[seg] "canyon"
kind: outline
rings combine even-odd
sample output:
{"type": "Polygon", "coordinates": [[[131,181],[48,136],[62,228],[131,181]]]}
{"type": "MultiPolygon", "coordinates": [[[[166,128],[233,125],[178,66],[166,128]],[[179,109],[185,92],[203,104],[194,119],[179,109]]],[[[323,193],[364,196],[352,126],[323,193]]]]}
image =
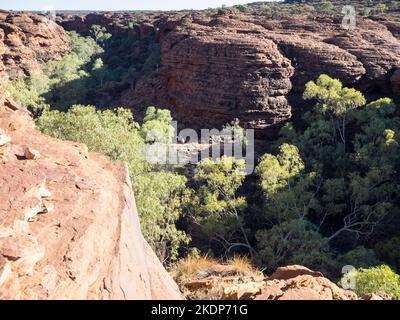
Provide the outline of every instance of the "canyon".
{"type": "MultiPolygon", "coordinates": [[[[0,11],[0,78],[3,84],[31,73],[41,73],[47,61],[61,59],[70,49],[64,29],[87,35],[93,24],[104,26],[111,34],[139,41],[151,35],[161,49],[160,61],[156,68],[141,75],[133,88],[126,88],[113,98],[112,105],[130,107],[139,120],[149,105],[170,109],[174,118],[183,124],[194,128],[219,127],[237,118],[245,128],[254,128],[263,139],[274,137],[283,124],[302,112],[301,97],[305,83],[323,73],[339,78],[347,85],[356,87],[371,96],[379,92],[395,98],[400,92],[400,25],[395,22],[360,18],[355,30],[343,30],[340,17],[315,14],[274,18],[244,14],[219,13],[211,16],[200,12],[181,14],[150,14],[132,28],[125,28],[127,14],[60,14],[55,23],[40,15],[0,11]]],[[[130,178],[126,164],[112,162],[102,155],[88,152],[86,145],[49,138],[36,130],[32,116],[25,107],[18,105],[0,86],[0,299],[184,299],[180,289],[164,267],[142,235],[130,178]]],[[[277,270],[271,277],[263,278],[251,289],[257,291],[251,297],[263,300],[296,299],[359,299],[354,293],[343,290],[317,272],[297,265],[277,270]]],[[[249,284],[229,283],[231,291],[224,293],[228,299],[242,299],[249,284]]],[[[215,282],[213,278],[187,285],[206,287],[215,282]]],[[[380,294],[364,298],[380,299],[380,294]]],[[[217,278],[217,282],[224,284],[225,279],[217,278]]]]}

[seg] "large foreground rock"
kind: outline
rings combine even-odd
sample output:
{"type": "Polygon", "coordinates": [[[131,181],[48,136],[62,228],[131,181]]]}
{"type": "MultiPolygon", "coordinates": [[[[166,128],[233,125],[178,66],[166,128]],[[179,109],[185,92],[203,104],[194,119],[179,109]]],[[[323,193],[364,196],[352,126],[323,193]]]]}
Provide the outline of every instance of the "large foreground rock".
{"type": "Polygon", "coordinates": [[[128,172],[125,165],[113,163],[101,155],[88,152],[85,145],[50,138],[36,131],[30,115],[1,92],[0,97],[0,207],[0,299],[180,299],[180,293],[177,287],[142,236],[128,172]]]}

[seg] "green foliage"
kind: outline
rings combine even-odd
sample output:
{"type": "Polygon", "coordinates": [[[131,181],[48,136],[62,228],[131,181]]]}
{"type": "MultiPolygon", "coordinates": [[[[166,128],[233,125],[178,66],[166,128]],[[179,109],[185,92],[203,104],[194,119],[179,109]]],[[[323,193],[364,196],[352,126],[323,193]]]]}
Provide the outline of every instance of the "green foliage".
{"type": "Polygon", "coordinates": [[[141,129],[141,133],[143,137],[147,143],[171,143],[175,133],[175,130],[171,123],[173,119],[169,110],[163,109],[157,109],[156,107],[150,106],[146,111],[146,115],[145,115],[141,129]]]}
{"type": "Polygon", "coordinates": [[[236,118],[237,119],[235,119],[229,123],[223,126],[223,130],[224,132],[229,134],[232,138],[233,142],[238,142],[242,144],[242,145],[246,145],[247,143],[246,133],[244,128],[240,126],[240,120],[236,118]]]}
{"type": "Polygon", "coordinates": [[[67,109],[73,105],[87,102],[91,84],[90,73],[92,69],[90,63],[94,57],[102,53],[103,49],[90,37],[82,37],[74,32],[68,33],[71,49],[71,53],[67,54],[61,61],[50,61],[46,67],[46,73],[51,80],[51,91],[46,95],[46,99],[50,105],[62,109],[67,109]]]}
{"type": "Polygon", "coordinates": [[[330,268],[331,258],[326,249],[319,246],[323,239],[316,226],[306,220],[300,219],[294,219],[274,226],[270,229],[257,231],[256,236],[257,242],[257,249],[258,253],[256,257],[257,263],[267,268],[268,272],[273,272],[277,267],[289,264],[299,264],[318,270],[324,271],[330,268]]]}
{"type": "Polygon", "coordinates": [[[376,4],[374,8],[375,8],[376,11],[380,14],[384,14],[387,9],[388,9],[386,4],[382,3],[377,3],[379,4],[376,4]]]}
{"type": "Polygon", "coordinates": [[[106,41],[110,39],[113,36],[109,33],[108,33],[106,28],[99,25],[92,25],[90,30],[93,37],[98,44],[104,45],[106,41]]]}
{"type": "Polygon", "coordinates": [[[334,6],[332,2],[328,0],[323,0],[316,5],[316,10],[319,12],[328,13],[332,13],[334,10],[334,6]]]}
{"type": "Polygon", "coordinates": [[[271,10],[270,6],[266,4],[261,4],[258,8],[258,13],[265,14],[270,12],[271,10]]]}
{"type": "Polygon", "coordinates": [[[372,266],[376,266],[380,264],[380,262],[375,253],[372,249],[367,249],[363,246],[359,246],[343,254],[338,256],[338,261],[341,266],[350,265],[356,268],[364,268],[372,266]]]}
{"type": "Polygon", "coordinates": [[[392,266],[397,266],[397,270],[399,270],[400,262],[400,236],[396,236],[389,239],[380,242],[375,245],[375,250],[380,259],[381,259],[386,262],[392,266]]]}
{"type": "Polygon", "coordinates": [[[104,51],[101,47],[97,45],[94,39],[90,37],[83,37],[73,31],[69,31],[71,32],[67,32],[71,49],[71,53],[75,54],[81,62],[81,66],[91,61],[92,57],[103,52],[104,51]]]}
{"type": "MultiPolygon", "coordinates": [[[[133,182],[143,232],[146,238],[158,253],[161,259],[170,261],[177,258],[178,249],[181,244],[188,243],[189,239],[185,233],[177,229],[175,224],[182,215],[182,203],[184,199],[186,179],[182,176],[171,172],[151,172],[150,166],[143,157],[144,142],[139,125],[135,122],[130,111],[122,108],[115,110],[96,111],[95,106],[87,106],[77,105],[70,108],[68,112],[52,111],[46,109],[37,121],[37,126],[42,132],[57,138],[85,143],[90,151],[101,152],[113,160],[123,161],[127,163],[133,182]]],[[[167,113],[162,111],[155,114],[158,121],[164,121],[169,120],[167,113]]]]}
{"type": "Polygon", "coordinates": [[[334,79],[326,75],[320,75],[316,82],[311,81],[306,84],[306,89],[303,95],[303,99],[316,99],[318,103],[317,106],[322,113],[328,113],[335,117],[343,117],[348,111],[359,107],[365,105],[366,101],[362,94],[358,91],[352,88],[343,87],[342,83],[338,79],[334,79]]]}
{"type": "Polygon", "coordinates": [[[245,232],[242,226],[242,214],[247,205],[245,198],[240,196],[238,192],[245,178],[245,162],[242,160],[237,160],[233,157],[222,156],[217,162],[210,159],[203,160],[197,165],[193,179],[196,188],[192,195],[190,203],[190,210],[195,221],[201,225],[203,233],[210,239],[220,236],[229,243],[232,238],[239,232],[241,233],[240,237],[246,241],[244,245],[250,249],[245,232]]]}
{"type": "Polygon", "coordinates": [[[162,261],[168,260],[171,261],[176,260],[178,256],[178,250],[182,244],[188,244],[190,239],[186,233],[177,229],[176,223],[182,216],[182,209],[185,202],[186,190],[186,177],[170,172],[150,172],[150,173],[138,176],[134,181],[134,188],[136,196],[136,203],[139,209],[143,234],[146,239],[157,252],[162,261]]]}
{"type": "Polygon", "coordinates": [[[272,194],[289,184],[291,179],[292,179],[304,169],[304,164],[301,158],[300,158],[298,149],[295,145],[283,144],[280,148],[280,153],[276,156],[269,154],[264,155],[261,159],[259,164],[255,170],[255,172],[260,178],[260,185],[267,196],[272,194]]]}
{"type": "Polygon", "coordinates": [[[253,8],[250,6],[245,4],[243,5],[237,5],[233,7],[241,12],[245,13],[249,13],[253,12],[253,8]]]}
{"type": "Polygon", "coordinates": [[[32,74],[31,76],[17,80],[12,81],[6,85],[6,89],[10,94],[16,102],[31,109],[35,112],[41,110],[46,106],[46,102],[43,95],[49,91],[50,87],[50,79],[46,75],[42,74],[32,74]]]}
{"type": "Polygon", "coordinates": [[[316,81],[307,83],[304,99],[313,99],[316,103],[315,109],[304,114],[303,122],[299,127],[304,129],[296,130],[292,124],[287,124],[281,131],[281,136],[277,142],[281,149],[277,156],[267,154],[262,157],[255,171],[258,176],[258,187],[264,192],[259,198],[263,203],[263,207],[257,211],[257,224],[265,226],[260,232],[255,225],[257,248],[260,250],[256,260],[272,270],[277,264],[299,263],[306,262],[320,270],[325,270],[333,276],[344,264],[353,264],[358,267],[365,267],[377,265],[381,259],[399,267],[397,257],[388,251],[394,246],[390,241],[382,242],[382,233],[386,233],[388,238],[396,236],[400,221],[397,217],[400,211],[397,200],[399,193],[399,179],[397,173],[400,167],[399,137],[400,120],[396,114],[396,106],[391,99],[383,98],[365,104],[365,99],[360,92],[353,89],[344,88],[339,80],[323,75],[316,81]],[[304,241],[310,245],[307,250],[313,259],[303,259],[292,252],[297,244],[297,238],[291,235],[301,234],[298,220],[311,228],[305,237],[319,241],[304,241]],[[285,144],[294,168],[291,170],[284,166],[280,157],[285,144]],[[335,263],[330,263],[317,257],[331,258],[335,263]],[[280,239],[286,246],[279,247],[276,239],[280,239]],[[347,126],[352,128],[346,131],[347,126]]]}
{"type": "Polygon", "coordinates": [[[342,283],[348,283],[347,279],[353,278],[355,283],[355,292],[360,296],[362,296],[369,293],[384,292],[393,296],[400,300],[400,276],[393,271],[390,267],[385,265],[381,265],[381,266],[364,269],[360,269],[352,271],[346,274],[344,279],[342,279],[342,283]]]}
{"type": "Polygon", "coordinates": [[[38,128],[43,132],[54,137],[62,139],[75,141],[83,143],[87,145],[90,151],[100,152],[115,160],[124,161],[128,163],[131,175],[136,176],[144,171],[146,166],[140,148],[144,144],[138,130],[139,126],[134,120],[129,110],[123,109],[99,111],[93,106],[74,105],[67,112],[53,111],[45,110],[41,116],[37,121],[38,128]]]}
{"type": "Polygon", "coordinates": [[[32,109],[35,114],[39,114],[45,107],[49,105],[63,109],[66,109],[71,106],[85,101],[88,93],[90,70],[85,67],[90,62],[93,57],[103,52],[102,48],[98,46],[92,38],[79,36],[76,32],[68,32],[69,41],[71,49],[71,52],[63,57],[60,61],[54,60],[48,62],[45,67],[44,74],[33,74],[25,78],[10,82],[7,86],[7,90],[17,102],[32,109]]]}

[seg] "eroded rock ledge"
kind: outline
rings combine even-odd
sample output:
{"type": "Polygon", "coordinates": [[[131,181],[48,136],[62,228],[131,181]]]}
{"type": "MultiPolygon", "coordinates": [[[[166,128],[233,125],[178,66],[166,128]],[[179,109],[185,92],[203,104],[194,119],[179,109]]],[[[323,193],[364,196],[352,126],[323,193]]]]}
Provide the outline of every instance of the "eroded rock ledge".
{"type": "Polygon", "coordinates": [[[111,162],[101,155],[88,152],[85,145],[50,138],[37,131],[29,113],[14,103],[1,90],[0,95],[0,293],[0,299],[180,299],[180,293],[177,287],[142,236],[132,190],[126,165],[111,162]]]}

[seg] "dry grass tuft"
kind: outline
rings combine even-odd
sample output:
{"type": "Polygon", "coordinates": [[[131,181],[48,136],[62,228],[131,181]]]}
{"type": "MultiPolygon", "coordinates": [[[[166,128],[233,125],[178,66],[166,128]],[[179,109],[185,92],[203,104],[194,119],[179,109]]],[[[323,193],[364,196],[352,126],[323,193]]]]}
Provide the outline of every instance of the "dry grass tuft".
{"type": "Polygon", "coordinates": [[[199,257],[188,257],[178,262],[177,264],[173,269],[171,273],[178,283],[194,280],[204,279],[210,276],[228,277],[231,276],[254,276],[254,277],[262,275],[262,272],[253,267],[248,258],[244,257],[236,256],[224,263],[222,263],[207,255],[199,257]]]}
{"type": "Polygon", "coordinates": [[[206,255],[199,257],[194,257],[188,256],[187,258],[180,260],[173,270],[172,272],[174,276],[179,282],[186,281],[194,279],[199,279],[203,273],[206,274],[216,265],[218,264],[217,260],[206,255]]]}
{"type": "Polygon", "coordinates": [[[247,275],[252,274],[256,271],[254,267],[252,265],[248,258],[239,256],[235,256],[235,257],[229,260],[227,264],[232,268],[235,273],[243,275],[247,275]]]}

